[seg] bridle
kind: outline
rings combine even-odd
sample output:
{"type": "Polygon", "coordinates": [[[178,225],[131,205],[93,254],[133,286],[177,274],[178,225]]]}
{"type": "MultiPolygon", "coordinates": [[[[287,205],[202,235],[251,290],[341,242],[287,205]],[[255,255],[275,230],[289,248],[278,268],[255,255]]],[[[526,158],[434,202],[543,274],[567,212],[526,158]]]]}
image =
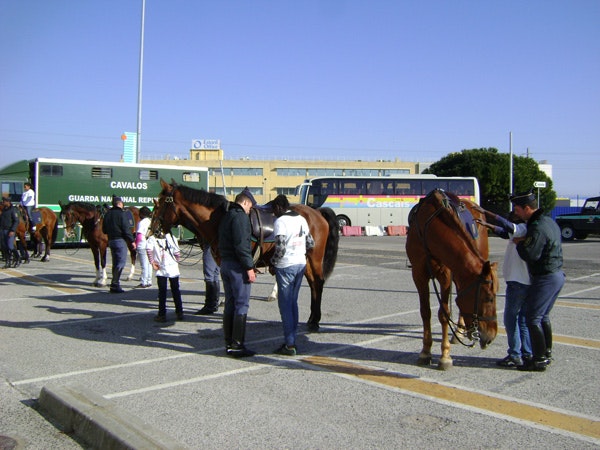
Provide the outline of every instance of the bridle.
{"type": "MultiPolygon", "coordinates": [[[[435,279],[432,262],[433,256],[427,244],[427,230],[432,221],[446,209],[451,207],[446,196],[443,201],[427,219],[422,228],[417,225],[419,236],[425,250],[427,257],[427,265],[429,276],[432,281],[438,302],[451,330],[454,337],[463,345],[467,347],[473,347],[480,339],[479,322],[496,321],[498,316],[479,316],[478,312],[479,310],[482,286],[488,284],[493,285],[493,279],[486,279],[481,273],[474,281],[464,288],[457,292],[455,301],[458,303],[458,299],[474,289],[477,291],[475,299],[474,310],[471,314],[471,326],[463,333],[459,331],[460,325],[452,319],[446,309],[442,307],[442,299],[435,279]],[[470,338],[471,343],[465,343],[460,336],[461,334],[466,335],[470,338]]],[[[470,314],[461,312],[458,315],[465,317],[470,314]]],[[[414,219],[417,220],[417,215],[414,213],[414,219]]],[[[486,300],[480,303],[490,302],[490,300],[486,300]]]]}

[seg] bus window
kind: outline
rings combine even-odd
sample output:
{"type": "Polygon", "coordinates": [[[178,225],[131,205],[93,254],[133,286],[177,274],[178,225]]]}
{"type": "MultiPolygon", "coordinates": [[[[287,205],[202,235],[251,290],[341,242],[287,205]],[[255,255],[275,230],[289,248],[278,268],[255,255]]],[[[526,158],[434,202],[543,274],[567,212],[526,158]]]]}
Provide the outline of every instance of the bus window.
{"type": "Polygon", "coordinates": [[[426,195],[432,191],[437,188],[443,189],[444,191],[448,191],[448,182],[445,180],[437,180],[433,179],[431,180],[423,180],[422,185],[423,183],[423,190],[421,194],[426,195]]]}
{"type": "Polygon", "coordinates": [[[473,187],[473,182],[465,180],[448,180],[448,187],[449,191],[459,196],[474,196],[473,187]]]}
{"type": "Polygon", "coordinates": [[[395,193],[398,195],[421,195],[421,180],[398,180],[396,183],[396,188],[395,193]]]}
{"type": "Polygon", "coordinates": [[[40,167],[40,175],[45,177],[58,176],[63,176],[63,168],[61,165],[41,164],[40,167]]]}
{"type": "Polygon", "coordinates": [[[340,180],[340,194],[349,195],[360,195],[365,193],[364,182],[363,180],[350,179],[352,180],[340,180]]]}
{"type": "Polygon", "coordinates": [[[374,180],[372,181],[367,181],[366,184],[366,193],[370,195],[382,195],[383,193],[384,188],[383,187],[383,183],[379,180],[374,180]]]}

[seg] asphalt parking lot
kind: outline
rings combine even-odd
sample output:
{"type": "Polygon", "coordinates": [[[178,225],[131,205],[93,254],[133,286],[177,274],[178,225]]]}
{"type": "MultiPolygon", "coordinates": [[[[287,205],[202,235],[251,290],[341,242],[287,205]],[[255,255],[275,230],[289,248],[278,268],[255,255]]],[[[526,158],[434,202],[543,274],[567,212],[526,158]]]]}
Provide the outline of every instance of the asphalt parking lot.
{"type": "MultiPolygon", "coordinates": [[[[545,373],[521,372],[496,366],[495,361],[506,355],[506,336],[501,332],[489,348],[452,346],[453,369],[442,372],[435,367],[439,353],[439,325],[434,321],[434,364],[429,367],[416,366],[422,331],[417,297],[406,258],[403,237],[343,237],[336,267],[325,286],[320,333],[307,333],[302,326],[298,357],[280,357],[271,352],[281,343],[281,326],[276,302],[267,302],[274,278],[262,273],[253,287],[247,334],[247,345],[260,354],[241,361],[224,356],[220,316],[193,316],[202,305],[201,257],[196,247],[190,247],[182,266],[182,288],[186,320],[175,321],[171,302],[167,324],[155,324],[156,289],[133,289],[138,280],[124,282],[125,294],[114,295],[92,285],[94,270],[89,249],[54,249],[49,263],[34,261],[19,268],[0,270],[0,371],[1,375],[0,450],[13,442],[26,449],[103,447],[101,442],[86,443],[68,430],[61,430],[51,412],[41,410],[38,399],[43,388],[52,393],[83,393],[108,410],[114,407],[119,412],[116,419],[135,424],[168,443],[164,447],[180,448],[453,448],[597,448],[600,443],[600,388],[598,384],[600,337],[600,238],[563,244],[567,282],[553,311],[555,361],[545,373]]],[[[300,292],[300,316],[303,323],[309,316],[309,290],[305,282],[300,292]]],[[[501,262],[506,242],[492,237],[490,260],[501,262]]],[[[497,300],[500,327],[506,287],[502,280],[497,300]]]]}

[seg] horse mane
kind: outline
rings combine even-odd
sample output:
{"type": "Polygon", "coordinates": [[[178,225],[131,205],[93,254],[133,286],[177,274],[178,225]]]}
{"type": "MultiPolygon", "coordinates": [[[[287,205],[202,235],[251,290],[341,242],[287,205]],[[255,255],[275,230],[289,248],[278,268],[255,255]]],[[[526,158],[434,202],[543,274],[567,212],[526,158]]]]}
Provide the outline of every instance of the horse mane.
{"type": "Polygon", "coordinates": [[[97,206],[87,202],[75,201],[76,202],[71,202],[65,206],[67,207],[72,206],[79,207],[88,211],[95,211],[97,210],[97,206]]]}
{"type": "Polygon", "coordinates": [[[179,190],[182,196],[185,200],[211,208],[225,207],[229,201],[223,196],[215,193],[204,191],[206,190],[192,188],[184,185],[177,185],[176,189],[179,190]]]}

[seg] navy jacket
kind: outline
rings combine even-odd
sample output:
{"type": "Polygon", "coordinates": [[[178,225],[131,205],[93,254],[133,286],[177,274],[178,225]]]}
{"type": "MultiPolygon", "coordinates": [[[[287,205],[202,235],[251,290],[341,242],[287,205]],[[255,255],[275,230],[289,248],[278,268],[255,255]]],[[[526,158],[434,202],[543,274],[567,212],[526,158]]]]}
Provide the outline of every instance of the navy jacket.
{"type": "Polygon", "coordinates": [[[527,264],[531,276],[545,275],[559,271],[562,267],[563,263],[560,228],[552,218],[543,214],[543,209],[537,209],[527,222],[527,234],[524,241],[518,243],[517,250],[520,256],[527,264]]]}
{"type": "Polygon", "coordinates": [[[103,219],[102,230],[108,237],[109,240],[113,240],[122,238],[123,239],[130,243],[134,241],[131,225],[128,219],[128,214],[122,209],[118,207],[112,207],[105,215],[103,219]]]}
{"type": "Polygon", "coordinates": [[[0,229],[15,232],[19,224],[20,220],[17,209],[13,204],[9,208],[4,208],[0,217],[0,229]]]}
{"type": "Polygon", "coordinates": [[[228,211],[221,221],[218,228],[219,242],[219,252],[222,260],[237,261],[246,270],[252,269],[254,265],[251,250],[251,226],[249,218],[240,204],[231,202],[228,211]]]}

